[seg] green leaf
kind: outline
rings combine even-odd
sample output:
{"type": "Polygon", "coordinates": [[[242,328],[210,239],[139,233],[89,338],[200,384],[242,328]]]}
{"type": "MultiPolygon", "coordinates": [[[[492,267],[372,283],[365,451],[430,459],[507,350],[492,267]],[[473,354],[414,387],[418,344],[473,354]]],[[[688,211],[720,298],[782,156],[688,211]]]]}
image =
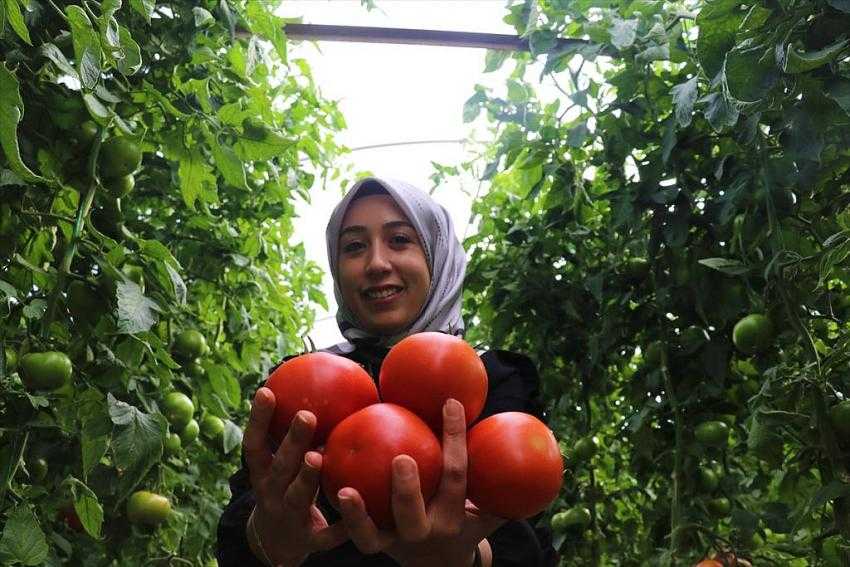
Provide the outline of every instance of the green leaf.
{"type": "Polygon", "coordinates": [[[99,56],[95,55],[91,48],[87,46],[84,51],[80,67],[80,79],[82,84],[85,89],[90,90],[94,89],[97,84],[100,77],[101,71],[99,64],[99,56]]]}
{"type": "Polygon", "coordinates": [[[613,22],[609,30],[612,45],[618,49],[621,50],[631,47],[634,43],[636,39],[638,20],[634,19],[624,20],[617,18],[613,22]]]}
{"type": "Polygon", "coordinates": [[[505,61],[511,56],[511,52],[507,50],[487,50],[485,57],[485,66],[484,73],[492,72],[500,68],[505,61]]]}
{"type": "Polygon", "coordinates": [[[103,509],[95,493],[81,481],[72,477],[72,482],[71,489],[74,496],[74,508],[84,528],[88,534],[95,538],[100,537],[103,520],[103,509]]]}
{"type": "Polygon", "coordinates": [[[285,19],[274,15],[269,9],[270,5],[265,2],[254,0],[248,2],[245,13],[250,24],[251,30],[258,35],[272,43],[278,55],[283,63],[288,61],[286,37],[284,31],[285,19]]]}
{"type": "Polygon", "coordinates": [[[662,161],[665,165],[669,160],[669,158],[677,142],[676,131],[676,119],[672,116],[665,121],[664,133],[662,140],[662,161]]]}
{"type": "Polygon", "coordinates": [[[6,8],[6,14],[8,21],[15,32],[23,41],[29,45],[32,45],[28,30],[26,26],[25,21],[18,4],[19,0],[3,0],[6,8]]]}
{"type": "Polygon", "coordinates": [[[850,13],[850,0],[827,0],[827,3],[834,8],[838,10],[843,12],[850,13]]]}
{"type": "Polygon", "coordinates": [[[240,427],[231,421],[226,419],[224,422],[225,426],[223,438],[223,447],[225,453],[229,453],[242,444],[243,433],[240,427]]]}
{"type": "Polygon", "coordinates": [[[705,258],[698,260],[698,263],[715,270],[732,275],[742,275],[747,273],[750,271],[748,267],[739,261],[733,259],[716,257],[714,258],[705,258]]]}
{"type": "Polygon", "coordinates": [[[146,414],[134,407],[113,397],[112,393],[108,394],[109,412],[113,422],[120,427],[113,440],[112,446],[113,464],[121,472],[118,484],[119,502],[133,490],[152,467],[159,462],[162,456],[164,439],[167,431],[167,422],[162,414],[146,414]]]}
{"type": "Polygon", "coordinates": [[[672,87],[671,92],[675,109],[676,120],[681,127],[687,127],[691,123],[694,104],[696,102],[698,94],[698,81],[696,75],[685,82],[672,87]]]}
{"type": "Polygon", "coordinates": [[[234,150],[238,158],[244,161],[264,161],[283,156],[286,151],[292,146],[294,142],[273,131],[269,131],[263,138],[258,140],[244,136],[241,136],[234,145],[234,150]]]}
{"type": "Polygon", "coordinates": [[[95,68],[99,74],[102,67],[101,58],[102,50],[99,36],[83,8],[77,5],[66,6],[66,14],[71,30],[74,52],[79,74],[85,87],[86,74],[91,74],[95,68]],[[87,50],[91,55],[86,56],[87,50]]]}
{"type": "Polygon", "coordinates": [[[130,32],[126,27],[120,26],[118,31],[119,35],[119,42],[123,52],[123,57],[117,60],[117,66],[120,73],[126,76],[134,75],[140,69],[142,62],[140,47],[133,38],[130,32]]]}
{"type": "Polygon", "coordinates": [[[209,25],[213,25],[215,23],[215,19],[211,13],[204,8],[196,6],[192,8],[194,19],[194,23],[195,27],[200,28],[205,27],[209,25]]]}
{"type": "Polygon", "coordinates": [[[840,107],[847,113],[850,114],[850,79],[836,77],[828,85],[826,89],[827,95],[837,102],[840,107]]]}
{"type": "Polygon", "coordinates": [[[84,93],[82,98],[87,110],[97,123],[103,126],[107,124],[110,118],[114,116],[112,110],[107,107],[92,93],[84,93]]]}
{"type": "Polygon", "coordinates": [[[148,24],[150,23],[151,16],[155,7],[155,0],[130,0],[130,6],[138,13],[143,16],[148,24]]]}
{"type": "Polygon", "coordinates": [[[241,392],[239,383],[233,375],[229,368],[223,365],[213,365],[207,369],[207,375],[213,392],[226,402],[233,408],[238,407],[241,401],[241,392]]]}
{"type": "Polygon", "coordinates": [[[727,98],[724,93],[718,92],[712,92],[701,100],[708,103],[705,110],[705,115],[711,126],[716,130],[722,130],[725,128],[734,126],[738,122],[739,111],[735,103],[727,98]]]}
{"type": "Polygon", "coordinates": [[[850,44],[850,40],[844,39],[817,51],[802,53],[798,52],[789,42],[784,60],[783,71],[790,74],[796,74],[806,72],[822,66],[832,61],[850,44]]]}
{"type": "Polygon", "coordinates": [[[15,561],[27,566],[41,565],[47,560],[48,548],[45,536],[33,512],[28,506],[20,505],[9,514],[0,543],[0,552],[15,561]]]}
{"type": "Polygon", "coordinates": [[[779,74],[774,63],[773,50],[759,45],[753,45],[745,41],[727,54],[723,70],[726,88],[730,96],[740,102],[757,102],[763,98],[779,79],[779,74]]]}
{"type": "MultiPolygon", "coordinates": [[[[190,208],[194,208],[195,201],[199,199],[203,202],[217,202],[216,179],[212,173],[212,169],[205,163],[202,156],[197,148],[193,148],[185,153],[179,162],[178,174],[180,182],[181,193],[185,202],[190,208]]],[[[261,158],[257,157],[251,159],[271,159],[280,153],[274,153],[261,158]]]]}
{"type": "Polygon", "coordinates": [[[72,77],[78,78],[77,72],[58,47],[51,43],[45,43],[39,48],[42,55],[43,55],[52,61],[60,71],[72,77]]]}
{"type": "Polygon", "coordinates": [[[152,300],[144,296],[141,289],[134,281],[123,281],[116,284],[118,327],[118,333],[133,334],[149,331],[157,320],[156,312],[160,310],[159,306],[152,300]]]}
{"type": "Polygon", "coordinates": [[[226,182],[235,187],[242,189],[247,189],[246,176],[243,162],[238,157],[235,152],[231,147],[221,144],[214,135],[209,135],[208,140],[214,163],[226,182]]]}
{"type": "Polygon", "coordinates": [[[0,144],[11,169],[16,174],[23,180],[33,182],[42,182],[46,180],[32,172],[21,159],[17,136],[17,126],[22,119],[24,106],[20,95],[19,84],[15,76],[8,70],[4,62],[0,64],[0,144]]]}
{"type": "Polygon", "coordinates": [[[488,99],[484,91],[483,87],[476,85],[476,93],[466,100],[463,106],[463,122],[466,123],[471,122],[477,118],[481,110],[483,104],[488,99]]]}
{"type": "Polygon", "coordinates": [[[742,0],[713,0],[705,3],[696,19],[696,23],[699,28],[699,35],[697,41],[697,57],[709,79],[713,79],[722,69],[726,54],[735,46],[735,35],[743,19],[743,15],[739,9],[742,0]]]}

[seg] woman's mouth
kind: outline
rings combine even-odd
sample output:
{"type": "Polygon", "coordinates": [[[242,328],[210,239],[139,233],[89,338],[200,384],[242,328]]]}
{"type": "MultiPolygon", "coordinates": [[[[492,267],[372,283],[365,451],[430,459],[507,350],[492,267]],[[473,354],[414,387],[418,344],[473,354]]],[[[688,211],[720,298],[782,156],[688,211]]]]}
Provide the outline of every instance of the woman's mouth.
{"type": "Polygon", "coordinates": [[[398,297],[402,292],[404,288],[397,286],[385,286],[387,287],[374,288],[364,291],[362,295],[370,303],[380,305],[390,303],[398,297]]]}

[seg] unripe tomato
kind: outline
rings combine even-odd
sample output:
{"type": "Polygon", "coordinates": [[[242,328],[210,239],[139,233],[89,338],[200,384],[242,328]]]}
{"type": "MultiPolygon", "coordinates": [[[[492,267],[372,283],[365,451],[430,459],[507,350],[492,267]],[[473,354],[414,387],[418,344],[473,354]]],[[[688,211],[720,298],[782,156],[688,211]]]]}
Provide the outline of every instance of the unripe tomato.
{"type": "Polygon", "coordinates": [[[99,160],[101,177],[106,178],[113,178],[122,177],[134,173],[141,165],[142,154],[141,150],[136,142],[126,137],[115,137],[106,141],[101,145],[99,160]]]}
{"type": "Polygon", "coordinates": [[[195,441],[198,437],[200,432],[200,428],[198,422],[192,418],[188,423],[182,430],[179,434],[182,442],[187,445],[195,441]]]}
{"type": "Polygon", "coordinates": [[[379,528],[390,528],[394,526],[391,504],[392,474],[392,461],[396,456],[404,454],[413,458],[417,464],[422,494],[426,504],[436,491],[440,479],[442,467],[442,451],[438,439],[426,423],[408,409],[392,404],[380,403],[371,405],[356,412],[341,421],[332,431],[325,447],[322,469],[322,488],[332,504],[338,508],[337,492],[342,488],[349,487],[356,489],[364,500],[368,514],[379,528]]]}
{"type": "Polygon", "coordinates": [[[737,349],[745,354],[755,354],[764,350],[769,347],[773,340],[774,334],[773,326],[770,320],[764,314],[750,314],[738,321],[733,328],[733,342],[737,349]]]}
{"type": "Polygon", "coordinates": [[[119,198],[127,196],[134,188],[135,184],[135,179],[133,173],[119,177],[105,179],[103,183],[104,187],[109,194],[113,197],[119,198]]]}
{"type": "Polygon", "coordinates": [[[484,512],[510,519],[524,519],[542,511],[557,496],[563,481],[563,460],[555,437],[545,424],[533,416],[518,412],[506,412],[493,415],[476,424],[468,433],[468,458],[467,491],[468,498],[484,512]]]}
{"type": "Polygon", "coordinates": [[[155,526],[165,521],[171,513],[171,505],[169,499],[161,495],[147,491],[136,491],[129,498],[127,504],[127,518],[132,523],[155,526]]]}
{"type": "Polygon", "coordinates": [[[183,360],[192,360],[204,354],[208,349],[206,341],[203,335],[199,332],[195,330],[187,330],[181,332],[175,336],[173,347],[173,351],[176,356],[183,360]]]}
{"type": "Polygon", "coordinates": [[[699,487],[705,492],[710,493],[715,491],[719,485],[719,477],[716,472],[706,466],[702,466],[699,471],[699,487]]]}
{"type": "Polygon", "coordinates": [[[439,332],[422,332],[406,337],[390,349],[383,362],[380,371],[380,393],[382,401],[400,405],[416,413],[436,432],[441,432],[443,423],[443,407],[447,399],[454,398],[464,405],[467,424],[471,424],[481,413],[487,396],[488,386],[488,377],[483,363],[473,348],[461,338],[439,332]]]}
{"type": "Polygon", "coordinates": [[[301,410],[308,410],[316,416],[316,429],[313,438],[313,447],[323,444],[334,427],[350,415],[363,408],[379,401],[377,388],[368,373],[356,363],[343,357],[323,352],[315,352],[293,358],[280,365],[271,375],[264,385],[274,393],[276,404],[269,431],[272,437],[278,441],[283,439],[296,413],[301,410]]]}
{"type": "Polygon", "coordinates": [[[200,430],[202,435],[208,439],[215,441],[222,438],[225,426],[224,421],[218,417],[207,413],[202,419],[200,423],[200,430]]]}
{"type": "Polygon", "coordinates": [[[140,287],[143,293],[145,289],[144,271],[142,267],[131,264],[125,264],[122,268],[122,273],[131,281],[135,283],[140,287]]]}
{"type": "Polygon", "coordinates": [[[166,453],[172,455],[178,453],[182,445],[181,439],[179,435],[175,433],[171,433],[166,437],[165,444],[165,449],[166,453]]]}
{"type": "Polygon", "coordinates": [[[731,504],[728,498],[724,497],[717,497],[711,499],[706,502],[706,505],[710,513],[714,516],[720,518],[727,516],[731,510],[731,504]]]}
{"type": "Polygon", "coordinates": [[[20,358],[20,372],[22,380],[27,389],[34,390],[55,390],[68,383],[71,377],[73,368],[70,359],[63,352],[55,351],[46,351],[48,352],[29,353],[20,358]]]}
{"type": "Polygon", "coordinates": [[[596,454],[598,447],[596,441],[591,437],[585,437],[578,440],[571,452],[572,459],[571,460],[575,462],[584,462],[589,460],[596,454]]]}
{"type": "Polygon", "coordinates": [[[850,400],[845,400],[831,407],[829,411],[830,420],[835,430],[845,438],[850,437],[850,400]]]}
{"type": "Polygon", "coordinates": [[[27,463],[27,468],[31,478],[35,482],[40,482],[46,477],[48,470],[48,463],[42,456],[37,458],[33,459],[27,463]]]}
{"type": "Polygon", "coordinates": [[[699,442],[705,445],[715,447],[724,447],[728,444],[729,427],[724,421],[705,421],[696,426],[694,431],[695,437],[699,442]]]}
{"type": "Polygon", "coordinates": [[[86,120],[80,124],[79,129],[77,134],[77,138],[82,144],[87,145],[92,143],[98,132],[98,126],[93,120],[86,120]]]}
{"type": "Polygon", "coordinates": [[[202,378],[205,376],[206,372],[202,366],[196,362],[192,361],[184,366],[184,370],[187,376],[194,378],[202,378]]]}
{"type": "Polygon", "coordinates": [[[165,396],[163,403],[163,414],[165,415],[172,427],[179,429],[184,428],[192,419],[194,412],[194,406],[191,399],[183,393],[177,392],[171,392],[165,396]]]}

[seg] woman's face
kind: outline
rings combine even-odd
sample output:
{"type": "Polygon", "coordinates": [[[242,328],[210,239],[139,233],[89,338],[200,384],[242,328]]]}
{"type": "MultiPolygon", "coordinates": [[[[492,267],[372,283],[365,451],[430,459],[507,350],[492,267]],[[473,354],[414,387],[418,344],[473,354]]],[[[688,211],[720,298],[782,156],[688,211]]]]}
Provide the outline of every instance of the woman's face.
{"type": "Polygon", "coordinates": [[[370,195],[356,200],[350,205],[343,219],[340,235],[338,257],[340,286],[344,302],[368,332],[383,335],[391,335],[400,332],[415,320],[427,298],[430,285],[430,276],[423,248],[414,228],[389,195],[370,195]]]}

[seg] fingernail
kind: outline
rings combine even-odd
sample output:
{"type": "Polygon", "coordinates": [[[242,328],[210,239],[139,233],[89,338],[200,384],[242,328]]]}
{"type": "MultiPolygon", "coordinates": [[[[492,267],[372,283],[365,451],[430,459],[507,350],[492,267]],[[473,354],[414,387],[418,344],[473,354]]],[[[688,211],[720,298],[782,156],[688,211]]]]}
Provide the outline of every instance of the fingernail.
{"type": "Polygon", "coordinates": [[[315,470],[319,468],[320,464],[320,460],[318,454],[311,452],[307,452],[304,457],[304,461],[307,466],[315,470]]]}
{"type": "Polygon", "coordinates": [[[348,505],[352,500],[352,496],[347,489],[344,488],[339,490],[337,495],[340,502],[342,504],[348,505]]]}
{"type": "Polygon", "coordinates": [[[415,466],[411,459],[407,458],[402,459],[398,459],[395,464],[396,470],[399,477],[404,479],[412,477],[415,473],[415,466]]]}
{"type": "Polygon", "coordinates": [[[449,417],[455,418],[460,416],[462,412],[462,407],[460,403],[456,400],[451,398],[446,401],[444,408],[446,416],[449,417]]]}

